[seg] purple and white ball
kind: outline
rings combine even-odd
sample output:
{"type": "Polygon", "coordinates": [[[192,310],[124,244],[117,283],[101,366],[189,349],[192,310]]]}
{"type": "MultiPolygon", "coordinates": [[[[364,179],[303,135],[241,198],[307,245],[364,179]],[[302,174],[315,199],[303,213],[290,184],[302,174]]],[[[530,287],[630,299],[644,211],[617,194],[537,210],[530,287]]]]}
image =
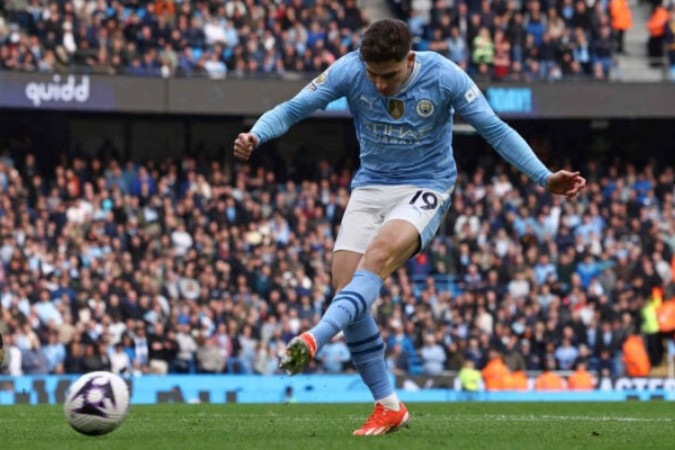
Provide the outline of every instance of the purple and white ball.
{"type": "Polygon", "coordinates": [[[108,433],[117,428],[125,420],[129,407],[129,390],[127,384],[118,376],[110,372],[98,371],[83,375],[70,386],[64,405],[64,413],[69,424],[77,431],[85,435],[96,436],[108,433]]]}

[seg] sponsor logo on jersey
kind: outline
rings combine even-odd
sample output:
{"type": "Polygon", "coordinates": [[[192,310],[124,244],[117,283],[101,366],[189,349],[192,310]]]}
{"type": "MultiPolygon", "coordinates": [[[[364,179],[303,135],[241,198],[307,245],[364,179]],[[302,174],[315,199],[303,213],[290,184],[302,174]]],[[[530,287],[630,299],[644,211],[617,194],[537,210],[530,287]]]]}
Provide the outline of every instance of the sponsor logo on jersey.
{"type": "Polygon", "coordinates": [[[410,145],[424,139],[432,133],[433,127],[430,123],[428,126],[418,126],[414,127],[403,124],[393,124],[373,122],[365,120],[364,123],[365,128],[368,132],[369,138],[377,142],[385,144],[410,145]]]}
{"type": "Polygon", "coordinates": [[[430,116],[434,113],[435,108],[434,103],[427,99],[422,99],[417,103],[416,107],[416,111],[419,116],[426,118],[430,116]]]}
{"type": "Polygon", "coordinates": [[[388,111],[391,117],[395,119],[399,119],[403,116],[404,112],[404,104],[402,100],[396,99],[390,99],[388,102],[388,111]]]}

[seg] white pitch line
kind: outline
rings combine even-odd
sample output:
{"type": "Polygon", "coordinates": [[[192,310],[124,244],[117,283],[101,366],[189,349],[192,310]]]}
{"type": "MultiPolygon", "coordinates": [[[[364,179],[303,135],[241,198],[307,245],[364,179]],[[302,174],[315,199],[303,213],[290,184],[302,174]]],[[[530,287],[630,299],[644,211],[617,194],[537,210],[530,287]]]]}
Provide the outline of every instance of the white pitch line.
{"type": "MultiPolygon", "coordinates": [[[[486,421],[528,423],[547,422],[623,422],[644,423],[648,422],[675,423],[675,417],[657,417],[653,418],[621,416],[563,415],[554,415],[486,414],[480,415],[472,414],[464,415],[455,413],[446,415],[440,414],[425,414],[417,415],[413,412],[412,417],[413,421],[428,422],[482,422],[486,421]]],[[[281,421],[306,422],[317,422],[326,421],[327,417],[317,416],[289,416],[282,413],[272,412],[263,412],[259,414],[247,413],[216,413],[200,412],[195,414],[176,416],[176,420],[187,421],[196,418],[212,418],[216,419],[229,418],[241,418],[245,417],[273,419],[281,421]]],[[[330,418],[331,421],[341,422],[356,421],[363,419],[361,415],[343,415],[330,418]]],[[[146,417],[135,417],[135,420],[150,419],[146,417]]],[[[175,416],[175,414],[164,413],[159,415],[175,416]]]]}
{"type": "MultiPolygon", "coordinates": [[[[509,422],[536,422],[559,421],[575,421],[598,422],[665,422],[670,423],[675,422],[675,418],[654,418],[634,417],[612,416],[595,416],[573,415],[510,415],[500,414],[498,415],[469,415],[465,416],[459,415],[455,415],[448,417],[437,417],[433,419],[438,419],[458,421],[478,421],[491,420],[509,422]]],[[[430,417],[424,417],[425,420],[430,417]]]]}

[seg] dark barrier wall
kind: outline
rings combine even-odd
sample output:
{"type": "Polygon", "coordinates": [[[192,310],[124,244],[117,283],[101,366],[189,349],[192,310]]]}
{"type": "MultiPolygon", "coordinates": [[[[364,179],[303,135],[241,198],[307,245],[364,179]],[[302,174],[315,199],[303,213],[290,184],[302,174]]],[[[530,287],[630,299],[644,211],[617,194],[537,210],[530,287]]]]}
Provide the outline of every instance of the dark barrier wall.
{"type": "Polygon", "coordinates": [[[305,86],[306,82],[283,81],[275,79],[261,80],[230,80],[220,81],[200,79],[168,79],[167,84],[167,112],[174,114],[250,115],[256,116],[262,113],[294,95],[305,86]]]}
{"type": "MultiPolygon", "coordinates": [[[[51,75],[28,73],[0,72],[0,108],[30,108],[52,110],[76,110],[125,113],[129,112],[167,114],[246,115],[255,116],[285,100],[304,87],[306,80],[290,81],[272,79],[215,81],[206,79],[154,79],[122,76],[112,77],[92,75],[51,75]]],[[[500,115],[506,118],[563,118],[567,119],[656,118],[675,118],[675,83],[560,83],[556,84],[533,84],[523,85],[497,84],[481,86],[490,103],[500,115]]],[[[350,114],[343,99],[330,105],[326,114],[341,116],[350,114]]]]}

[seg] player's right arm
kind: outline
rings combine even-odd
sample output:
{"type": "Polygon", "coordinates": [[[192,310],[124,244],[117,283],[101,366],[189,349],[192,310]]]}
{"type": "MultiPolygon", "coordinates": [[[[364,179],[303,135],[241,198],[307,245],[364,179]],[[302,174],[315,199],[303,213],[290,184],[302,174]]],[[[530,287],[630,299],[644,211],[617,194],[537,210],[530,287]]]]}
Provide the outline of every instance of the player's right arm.
{"type": "Polygon", "coordinates": [[[250,132],[239,134],[234,143],[234,152],[236,157],[242,159],[248,159],[255,148],[262,143],[283,135],[291,126],[318,110],[323,109],[332,101],[347,95],[348,77],[344,75],[351,73],[350,67],[353,55],[349,54],[339,59],[320,75],[313,80],[291,99],[278,105],[265,113],[257,120],[250,132]]]}

